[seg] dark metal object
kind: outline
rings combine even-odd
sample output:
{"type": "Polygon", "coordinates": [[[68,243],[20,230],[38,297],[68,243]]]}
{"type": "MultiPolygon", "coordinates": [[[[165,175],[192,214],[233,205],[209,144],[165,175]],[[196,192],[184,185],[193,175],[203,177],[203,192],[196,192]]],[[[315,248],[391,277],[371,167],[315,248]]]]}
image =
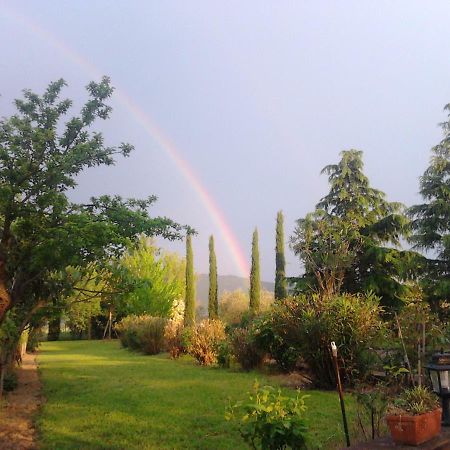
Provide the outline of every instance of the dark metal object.
{"type": "Polygon", "coordinates": [[[441,398],[442,408],[442,426],[450,426],[450,353],[444,353],[442,348],[440,353],[435,353],[432,357],[431,361],[426,367],[432,386],[434,392],[441,398]]]}
{"type": "Polygon", "coordinates": [[[349,436],[347,420],[346,416],[344,399],[341,381],[340,378],[338,361],[337,356],[337,347],[335,342],[331,342],[331,346],[332,354],[334,365],[336,376],[337,387],[339,395],[342,415],[343,420],[344,432],[345,434],[347,447],[350,447],[350,440],[349,436]]]}

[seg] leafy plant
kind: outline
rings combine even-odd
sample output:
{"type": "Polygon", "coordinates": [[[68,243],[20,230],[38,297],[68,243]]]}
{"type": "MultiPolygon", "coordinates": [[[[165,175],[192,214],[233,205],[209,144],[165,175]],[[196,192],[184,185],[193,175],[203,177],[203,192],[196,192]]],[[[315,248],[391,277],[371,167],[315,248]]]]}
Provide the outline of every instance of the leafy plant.
{"type": "Polygon", "coordinates": [[[410,389],[404,390],[398,397],[393,400],[389,406],[389,413],[397,415],[420,415],[434,410],[439,407],[439,403],[438,398],[435,394],[425,387],[421,386],[417,386],[410,389]]]}
{"type": "Polygon", "coordinates": [[[315,295],[289,298],[274,305],[269,317],[262,323],[259,339],[266,339],[265,346],[277,361],[281,368],[289,369],[295,365],[296,359],[300,356],[308,365],[314,377],[316,384],[323,387],[334,387],[335,383],[334,369],[330,352],[330,342],[335,341],[339,347],[339,364],[342,370],[341,374],[343,381],[353,383],[364,378],[371,368],[373,356],[368,349],[376,343],[383,330],[383,326],[380,316],[381,309],[376,296],[372,294],[362,295],[343,294],[325,298],[315,295]]]}
{"type": "Polygon", "coordinates": [[[376,386],[370,386],[358,387],[356,392],[357,408],[357,414],[358,424],[365,439],[368,439],[369,435],[368,429],[370,426],[370,436],[372,440],[381,435],[382,431],[381,423],[388,405],[388,401],[387,392],[384,385],[379,384],[376,386]]]}
{"type": "Polygon", "coordinates": [[[228,339],[226,339],[219,343],[218,350],[217,361],[220,367],[224,368],[228,368],[230,367],[233,355],[232,348],[230,343],[228,339]]]}
{"type": "Polygon", "coordinates": [[[261,448],[265,450],[275,450],[288,448],[297,449],[306,449],[306,435],[307,429],[304,419],[304,414],[306,410],[305,400],[308,396],[298,392],[293,398],[282,395],[281,389],[276,389],[270,386],[261,386],[255,381],[253,392],[249,393],[249,399],[245,402],[241,401],[228,407],[225,416],[226,420],[238,420],[240,424],[240,433],[244,440],[254,449],[261,448]]]}
{"type": "Polygon", "coordinates": [[[244,370],[250,370],[261,365],[262,361],[264,357],[264,353],[258,345],[252,332],[249,328],[236,328],[231,337],[231,343],[234,356],[244,370]]]}

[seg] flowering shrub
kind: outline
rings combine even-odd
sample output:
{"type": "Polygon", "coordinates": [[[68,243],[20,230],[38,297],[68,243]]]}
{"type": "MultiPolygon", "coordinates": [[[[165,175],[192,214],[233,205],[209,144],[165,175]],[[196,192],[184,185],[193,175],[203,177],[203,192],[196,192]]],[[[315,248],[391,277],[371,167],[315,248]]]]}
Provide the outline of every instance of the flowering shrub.
{"type": "Polygon", "coordinates": [[[168,321],[165,327],[164,334],[166,345],[166,347],[170,354],[172,358],[176,359],[183,353],[186,351],[185,347],[183,319],[172,319],[168,321]]]}
{"type": "Polygon", "coordinates": [[[188,352],[197,359],[198,362],[202,365],[210,365],[216,363],[220,344],[226,337],[224,325],[220,320],[211,320],[205,319],[197,325],[193,327],[188,346],[188,352]]]}
{"type": "Polygon", "coordinates": [[[116,325],[116,331],[118,332],[121,343],[124,347],[128,347],[133,350],[139,350],[147,354],[157,354],[164,350],[165,346],[164,335],[164,331],[167,319],[159,317],[154,317],[146,315],[140,316],[128,316],[116,325]]]}
{"type": "Polygon", "coordinates": [[[240,433],[244,440],[253,448],[261,448],[265,450],[275,450],[288,448],[297,449],[306,449],[306,436],[307,428],[303,417],[306,410],[305,401],[306,395],[301,395],[299,390],[294,398],[283,396],[280,388],[276,390],[270,386],[261,387],[255,382],[253,391],[250,395],[248,402],[239,402],[227,409],[225,416],[226,420],[238,420],[240,424],[240,433]]]}

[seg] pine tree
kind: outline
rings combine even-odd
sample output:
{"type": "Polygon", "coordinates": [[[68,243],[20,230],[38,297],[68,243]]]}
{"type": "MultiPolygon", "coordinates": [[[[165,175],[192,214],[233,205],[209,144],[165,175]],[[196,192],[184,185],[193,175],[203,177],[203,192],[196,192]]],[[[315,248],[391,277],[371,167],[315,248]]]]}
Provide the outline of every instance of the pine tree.
{"type": "Polygon", "coordinates": [[[362,151],[350,150],[341,152],[341,159],[338,164],[326,166],[321,173],[327,173],[331,191],[316,204],[316,210],[297,222],[297,226],[291,239],[292,248],[296,254],[300,256],[305,266],[305,274],[300,278],[297,286],[299,291],[309,290],[312,286],[326,295],[333,295],[341,290],[352,293],[371,291],[381,297],[383,306],[395,306],[409,291],[407,280],[414,262],[418,256],[415,252],[398,250],[400,239],[408,234],[409,222],[403,211],[402,204],[387,201],[384,193],[371,187],[368,179],[363,171],[362,151]]]}
{"type": "Polygon", "coordinates": [[[413,227],[415,232],[412,240],[417,248],[429,251],[422,276],[421,284],[428,300],[435,308],[439,307],[441,301],[449,298],[450,294],[450,111],[450,104],[444,108],[449,112],[447,121],[442,124],[444,136],[440,143],[432,148],[432,153],[429,166],[420,179],[420,193],[424,200],[422,204],[410,207],[410,214],[413,219],[413,227]]]}
{"type": "Polygon", "coordinates": [[[256,228],[253,234],[252,245],[252,259],[251,263],[250,284],[250,290],[249,294],[250,300],[250,310],[253,312],[258,312],[260,307],[260,263],[259,259],[258,236],[258,232],[256,228]]]}
{"type": "Polygon", "coordinates": [[[274,292],[275,300],[281,300],[287,297],[287,289],[285,271],[284,239],[284,220],[282,211],[279,211],[277,215],[276,232],[276,262],[275,281],[275,285],[274,292]]]}
{"type": "Polygon", "coordinates": [[[185,300],[184,323],[185,326],[190,326],[194,325],[195,321],[195,284],[194,265],[193,260],[192,239],[191,234],[187,234],[186,239],[186,285],[185,300]]]}
{"type": "Polygon", "coordinates": [[[214,246],[214,239],[211,234],[209,241],[209,290],[208,313],[209,319],[218,319],[218,291],[217,268],[217,264],[215,251],[214,246]]]}

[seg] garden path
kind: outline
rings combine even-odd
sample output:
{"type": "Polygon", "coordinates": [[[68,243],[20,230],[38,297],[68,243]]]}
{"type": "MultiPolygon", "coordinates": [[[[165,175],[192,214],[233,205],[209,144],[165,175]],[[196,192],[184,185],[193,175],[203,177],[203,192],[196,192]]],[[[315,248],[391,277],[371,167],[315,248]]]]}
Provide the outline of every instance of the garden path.
{"type": "Polygon", "coordinates": [[[36,432],[34,424],[35,415],[42,402],[41,391],[41,385],[38,374],[35,354],[24,354],[21,367],[17,370],[18,378],[18,386],[16,390],[6,395],[6,400],[5,405],[0,406],[0,448],[3,450],[27,450],[36,449],[36,432]]]}

